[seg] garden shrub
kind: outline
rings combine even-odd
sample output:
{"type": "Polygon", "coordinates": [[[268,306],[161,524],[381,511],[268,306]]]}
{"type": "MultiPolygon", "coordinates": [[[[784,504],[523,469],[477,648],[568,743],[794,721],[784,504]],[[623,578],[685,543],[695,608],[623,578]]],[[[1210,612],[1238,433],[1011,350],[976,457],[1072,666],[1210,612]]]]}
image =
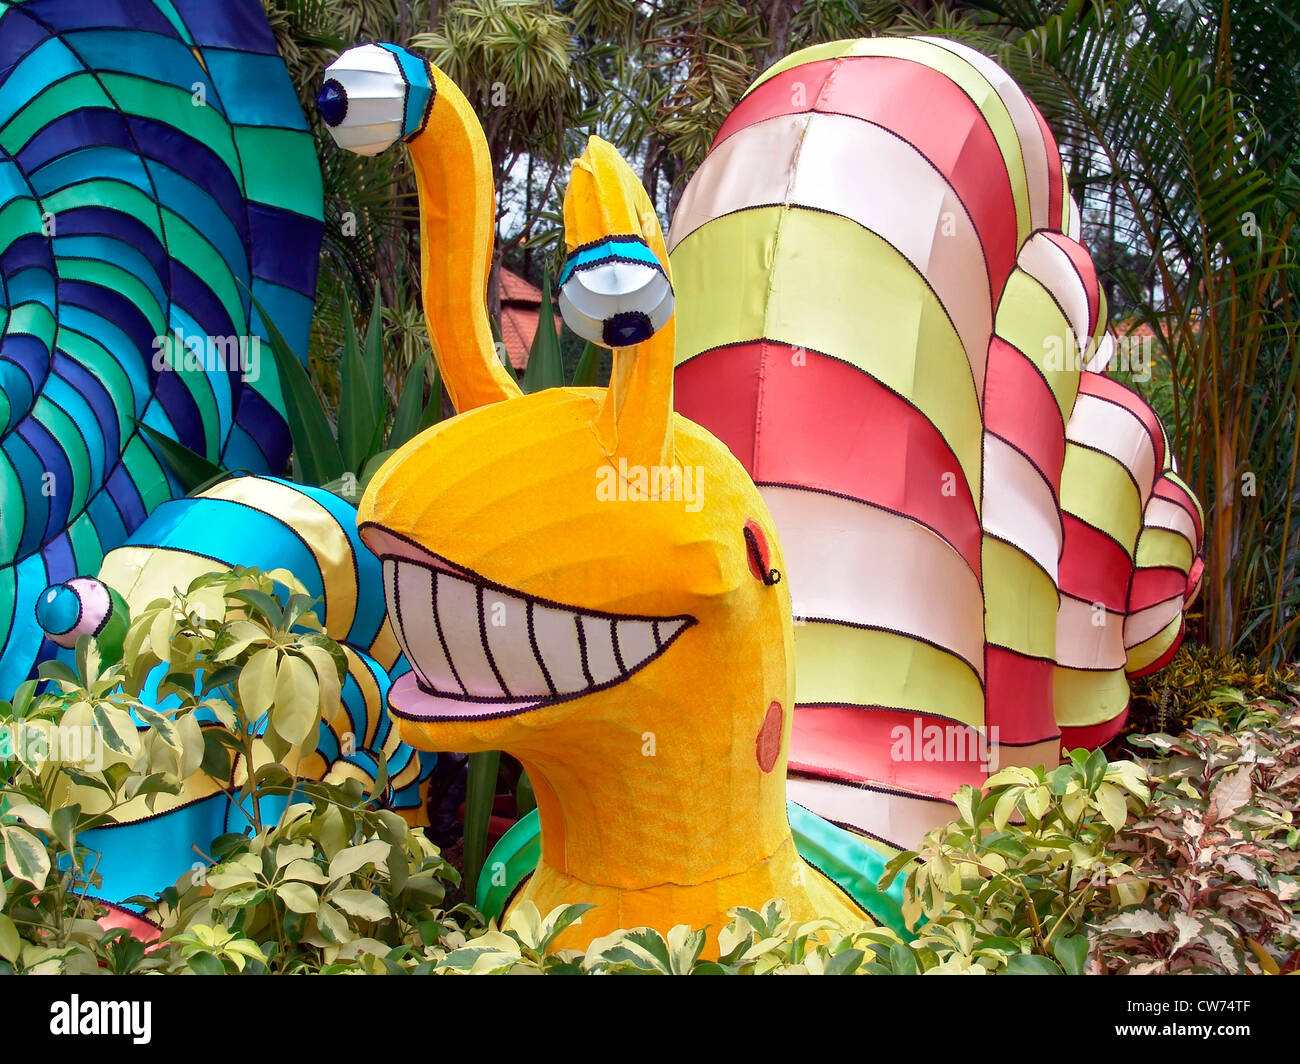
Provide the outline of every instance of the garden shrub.
{"type": "Polygon", "coordinates": [[[959,817],[889,863],[883,884],[902,876],[910,939],[885,928],[792,921],[783,900],[735,910],[718,934],[719,958],[704,959],[705,929],[626,929],[598,939],[584,952],[550,948],[586,907],[565,905],[544,916],[528,902],[490,925],[459,899],[459,876],[422,832],[378,805],[385,773],[370,788],[300,779],[295,766],[313,746],[322,711],[336,701],[344,661],[290,574],[237,570],[201,578],[134,617],[120,662],[104,663],[90,639],[78,643],[74,666],[46,664],[49,691],[27,682],[0,709],[0,725],[35,727],[79,721],[98,729],[111,755],[101,770],[68,768],[7,743],[0,746],[0,972],[52,972],[709,974],[1287,973],[1300,969],[1300,826],[1300,708],[1277,697],[1289,677],[1188,653],[1177,711],[1195,722],[1183,733],[1129,736],[1148,759],[1108,761],[1103,752],[1076,751],[1052,770],[1012,767],[953,795],[959,817]],[[110,823],[126,800],[176,793],[191,772],[227,779],[236,754],[259,767],[240,778],[233,797],[254,827],[212,841],[198,870],[154,898],[134,899],[161,931],[150,945],[96,923],[104,910],[88,895],[99,883],[84,832],[110,823]],[[90,798],[62,808],[56,800],[60,772],[75,779],[90,798]],[[165,661],[158,697],[175,696],[162,711],[140,697],[165,661]],[[272,796],[289,801],[283,816],[263,822],[260,803],[272,796]],[[210,711],[225,728],[198,728],[198,711],[210,711]],[[1245,676],[1244,688],[1223,684],[1223,677],[1245,676]]]}
{"type": "Polygon", "coordinates": [[[1133,679],[1129,732],[1177,732],[1203,718],[1232,718],[1241,705],[1264,699],[1284,700],[1300,688],[1300,675],[1292,664],[1278,670],[1252,659],[1214,651],[1207,647],[1184,643],[1165,668],[1150,675],[1133,679]]]}

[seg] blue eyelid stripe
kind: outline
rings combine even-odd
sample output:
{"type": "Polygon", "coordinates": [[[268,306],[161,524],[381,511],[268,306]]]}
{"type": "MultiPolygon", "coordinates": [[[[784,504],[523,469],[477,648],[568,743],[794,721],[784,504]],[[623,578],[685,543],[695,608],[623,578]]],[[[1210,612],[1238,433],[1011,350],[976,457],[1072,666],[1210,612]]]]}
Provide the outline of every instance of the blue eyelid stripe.
{"type": "Polygon", "coordinates": [[[425,121],[431,96],[433,91],[428,66],[424,60],[396,45],[386,43],[378,45],[393,54],[397,61],[408,86],[403,115],[403,138],[409,138],[421,130],[425,121]]]}
{"type": "Polygon", "coordinates": [[[663,269],[656,256],[642,240],[628,237],[606,239],[595,245],[577,250],[566,259],[559,281],[561,288],[578,271],[604,264],[609,261],[633,261],[650,266],[662,273],[663,269]]]}

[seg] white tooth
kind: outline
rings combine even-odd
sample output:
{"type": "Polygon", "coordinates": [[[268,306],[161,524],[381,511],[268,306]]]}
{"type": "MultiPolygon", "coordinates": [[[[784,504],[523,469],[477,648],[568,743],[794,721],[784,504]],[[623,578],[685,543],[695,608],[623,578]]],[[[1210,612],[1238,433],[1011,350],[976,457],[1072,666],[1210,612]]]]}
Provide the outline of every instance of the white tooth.
{"type": "Polygon", "coordinates": [[[468,695],[480,697],[500,697],[506,694],[494,674],[485,652],[480,624],[479,591],[475,584],[445,573],[437,573],[437,610],[446,647],[457,676],[468,695]]]}
{"type": "Polygon", "coordinates": [[[461,690],[448,663],[435,627],[432,598],[434,575],[432,571],[420,565],[399,562],[397,579],[401,610],[405,628],[403,645],[409,661],[430,688],[444,693],[457,693],[461,690]]]}
{"type": "Polygon", "coordinates": [[[489,645],[493,660],[511,694],[518,698],[548,697],[551,693],[532,648],[528,630],[527,604],[519,598],[491,589],[484,589],[483,600],[489,645]]]}
{"type": "Polygon", "coordinates": [[[584,690],[590,685],[582,669],[577,632],[577,619],[574,613],[536,604],[533,611],[534,633],[538,651],[558,693],[567,694],[584,690]]]}
{"type": "Polygon", "coordinates": [[[624,620],[617,623],[617,635],[619,652],[625,671],[631,671],[656,653],[657,647],[653,636],[652,621],[624,620]]]}
{"type": "Polygon", "coordinates": [[[611,638],[610,620],[601,618],[584,616],[579,619],[582,625],[586,652],[587,670],[590,674],[594,685],[605,684],[619,677],[621,672],[615,659],[611,638]]]}
{"type": "Polygon", "coordinates": [[[427,683],[427,679],[421,670],[406,641],[403,616],[401,608],[401,597],[398,590],[398,563],[386,558],[383,562],[383,576],[385,583],[386,599],[390,623],[393,628],[404,656],[418,676],[427,683]]]}
{"type": "Polygon", "coordinates": [[[658,648],[667,647],[672,641],[686,626],[686,621],[681,619],[673,619],[654,622],[654,630],[658,648]]]}

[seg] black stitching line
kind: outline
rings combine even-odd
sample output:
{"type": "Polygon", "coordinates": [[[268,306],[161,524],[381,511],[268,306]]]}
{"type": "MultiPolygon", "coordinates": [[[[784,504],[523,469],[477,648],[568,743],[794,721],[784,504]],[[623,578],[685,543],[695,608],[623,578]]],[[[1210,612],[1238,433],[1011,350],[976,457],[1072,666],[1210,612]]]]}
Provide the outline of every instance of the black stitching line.
{"type": "Polygon", "coordinates": [[[585,250],[593,249],[610,242],[621,240],[636,241],[648,247],[648,243],[640,233],[609,233],[592,241],[575,246],[566,256],[566,260],[585,250]]]}
{"type": "MultiPolygon", "coordinates": [[[[1153,451],[1157,457],[1157,465],[1162,466],[1167,456],[1165,442],[1153,435],[1151,427],[1138,412],[1115,397],[1101,394],[1090,390],[1084,390],[1084,381],[1082,373],[1078,392],[1100,402],[1108,404],[1118,409],[1139,423],[1146,434],[1152,441],[1153,451]]],[[[1141,402],[1145,402],[1139,394],[1125,386],[1122,382],[1095,372],[1093,375],[1109,382],[1124,390],[1128,394],[1141,402]]],[[[1161,473],[1158,473],[1155,479],[1159,481],[1161,473]]]]}
{"type": "Polygon", "coordinates": [[[611,644],[616,664],[620,674],[626,675],[628,671],[626,667],[620,651],[617,630],[618,621],[610,619],[610,632],[611,644]]]}
{"type": "MultiPolygon", "coordinates": [[[[448,648],[440,618],[438,607],[438,574],[431,570],[432,575],[431,588],[431,597],[435,627],[442,649],[454,679],[465,695],[469,695],[468,689],[460,677],[448,648]]],[[[419,678],[417,673],[417,684],[419,678]]]]}
{"type": "MultiPolygon", "coordinates": [[[[581,698],[593,693],[612,687],[626,680],[628,676],[621,676],[579,691],[562,694],[552,699],[528,700],[532,703],[519,707],[514,703],[511,708],[496,712],[486,712],[479,714],[437,714],[404,712],[389,700],[389,710],[392,715],[405,719],[427,723],[454,722],[473,720],[479,721],[514,716],[581,698]]],[[[428,689],[420,683],[419,673],[410,673],[420,691],[450,701],[473,704],[485,704],[500,703],[506,700],[499,698],[493,699],[476,696],[459,697],[428,689]]],[[[678,635],[699,622],[694,617],[686,617],[682,625],[665,644],[643,662],[636,666],[633,673],[648,665],[662,654],[675,640],[678,635]]]]}
{"type": "MultiPolygon", "coordinates": [[[[420,554],[445,564],[449,569],[446,575],[488,588],[516,598],[520,598],[569,613],[580,613],[591,618],[652,621],[684,621],[690,624],[698,623],[694,617],[684,614],[668,617],[659,617],[637,614],[624,614],[572,605],[525,592],[490,579],[477,572],[429,550],[417,541],[377,522],[370,521],[358,525],[358,531],[363,531],[373,528],[416,549],[420,554]]],[[[372,550],[381,560],[388,559],[437,571],[441,571],[426,563],[406,555],[394,554],[390,551],[380,554],[372,550]]]]}
{"type": "Polygon", "coordinates": [[[951,806],[955,804],[951,800],[917,792],[861,781],[848,780],[811,771],[801,770],[797,771],[791,770],[788,778],[830,783],[837,786],[905,799],[911,799],[935,804],[951,806]]]}
{"type": "Polygon", "coordinates": [[[548,688],[552,697],[558,696],[558,692],[555,686],[539,649],[535,633],[534,620],[534,604],[530,599],[525,602],[528,634],[531,648],[535,659],[542,673],[548,688]]]}
{"type": "Polygon", "coordinates": [[[589,687],[594,686],[595,682],[589,667],[586,638],[581,617],[576,615],[574,619],[578,639],[582,671],[589,687]]]}
{"type": "MultiPolygon", "coordinates": [[[[973,673],[982,691],[986,685],[980,674],[976,664],[967,659],[958,651],[940,644],[930,637],[889,627],[884,625],[827,617],[806,616],[802,619],[805,624],[822,624],[864,631],[873,631],[897,636],[922,643],[951,657],[965,666],[973,673]]],[[[843,704],[841,703],[821,703],[825,704],[843,704]]]]}
{"type": "Polygon", "coordinates": [[[108,603],[108,608],[104,616],[98,625],[91,634],[96,637],[101,634],[114,614],[115,608],[113,597],[108,591],[107,585],[100,585],[104,587],[108,603]]]}
{"type": "Polygon", "coordinates": [[[491,671],[506,697],[510,698],[514,697],[511,693],[496,663],[489,644],[486,626],[486,619],[484,607],[484,590],[481,585],[477,585],[477,603],[479,618],[479,629],[482,647],[491,671]]]}

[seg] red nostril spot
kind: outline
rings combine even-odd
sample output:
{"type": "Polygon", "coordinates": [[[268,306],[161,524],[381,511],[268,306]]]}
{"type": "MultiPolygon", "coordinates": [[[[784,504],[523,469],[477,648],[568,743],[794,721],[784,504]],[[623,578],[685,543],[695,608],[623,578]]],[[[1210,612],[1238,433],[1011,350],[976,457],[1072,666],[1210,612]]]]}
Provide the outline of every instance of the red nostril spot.
{"type": "Polygon", "coordinates": [[[761,526],[753,519],[746,521],[743,529],[747,548],[747,558],[750,570],[757,579],[768,584],[775,582],[772,578],[769,566],[770,552],[766,536],[761,526]]]}

